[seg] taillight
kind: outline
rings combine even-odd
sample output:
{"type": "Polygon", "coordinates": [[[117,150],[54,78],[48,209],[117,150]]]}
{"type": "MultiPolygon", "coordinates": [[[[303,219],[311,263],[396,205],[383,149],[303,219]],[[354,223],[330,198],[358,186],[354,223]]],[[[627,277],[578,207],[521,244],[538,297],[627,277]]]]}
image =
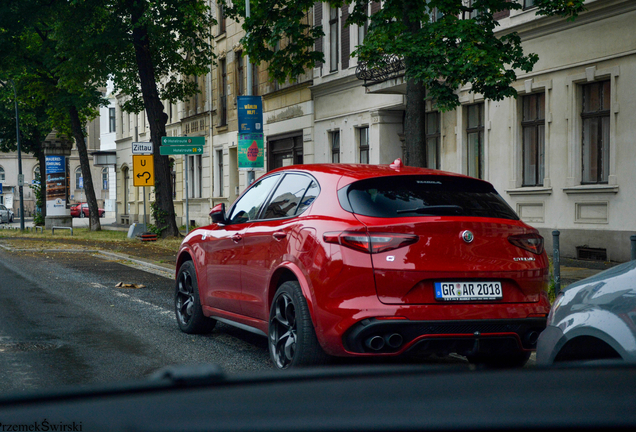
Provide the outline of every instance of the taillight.
{"type": "Polygon", "coordinates": [[[407,246],[413,244],[418,241],[419,237],[414,235],[387,233],[375,233],[371,234],[352,232],[328,232],[323,235],[324,242],[337,244],[367,253],[375,254],[392,250],[407,246]]]}
{"type": "Polygon", "coordinates": [[[508,239],[509,242],[515,246],[519,247],[530,252],[537,254],[542,254],[544,247],[544,241],[543,237],[538,234],[531,233],[533,234],[523,234],[510,236],[508,239]]]}

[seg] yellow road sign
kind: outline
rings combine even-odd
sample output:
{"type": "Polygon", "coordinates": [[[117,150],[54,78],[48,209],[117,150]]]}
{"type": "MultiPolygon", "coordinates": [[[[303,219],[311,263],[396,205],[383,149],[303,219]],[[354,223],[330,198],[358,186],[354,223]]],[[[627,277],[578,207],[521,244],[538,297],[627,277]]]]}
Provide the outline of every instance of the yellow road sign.
{"type": "Polygon", "coordinates": [[[154,186],[154,164],[153,155],[133,155],[133,184],[135,187],[154,186]]]}

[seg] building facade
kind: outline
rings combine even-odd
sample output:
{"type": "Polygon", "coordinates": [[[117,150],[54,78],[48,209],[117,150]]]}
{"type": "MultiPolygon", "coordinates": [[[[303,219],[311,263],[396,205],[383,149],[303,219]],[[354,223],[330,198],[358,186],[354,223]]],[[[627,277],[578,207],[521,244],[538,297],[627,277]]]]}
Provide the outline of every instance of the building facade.
{"type": "MultiPolygon", "coordinates": [[[[519,73],[514,86],[520,96],[500,101],[490,101],[472,92],[469,85],[459,91],[461,107],[451,112],[442,113],[436,110],[434,101],[427,101],[426,125],[427,159],[429,167],[460,173],[484,179],[492,183],[523,220],[540,230],[551,252],[552,230],[560,231],[561,255],[570,257],[622,261],[630,260],[630,235],[636,232],[636,223],[627,216],[636,209],[636,176],[633,168],[636,163],[636,130],[633,126],[632,115],[636,100],[636,88],[631,84],[636,77],[636,33],[632,30],[636,17],[636,2],[624,0],[587,0],[585,11],[574,22],[537,15],[532,1],[520,0],[524,9],[500,14],[498,34],[516,31],[521,37],[525,53],[538,53],[539,60],[531,73],[519,73]]],[[[396,97],[404,93],[404,78],[398,75],[385,74],[385,79],[364,83],[360,97],[354,100],[355,84],[350,84],[349,103],[358,107],[374,105],[374,97],[390,94],[396,97]]],[[[316,126],[327,133],[317,133],[317,153],[322,153],[324,161],[329,161],[329,148],[335,148],[329,126],[320,128],[322,89],[317,89],[315,96],[317,111],[316,126]]],[[[374,148],[374,138],[379,139],[380,152],[375,159],[371,150],[371,163],[384,162],[382,153],[394,154],[397,131],[391,136],[370,136],[370,150],[374,148]]],[[[347,147],[345,161],[355,160],[357,137],[349,133],[355,144],[340,144],[340,148],[347,147]]],[[[330,47],[339,46],[329,40],[334,31],[326,32],[322,46],[328,59],[330,47]]],[[[338,117],[349,120],[360,115],[353,107],[338,117]]],[[[332,119],[328,119],[334,131],[341,127],[332,119]]],[[[347,11],[330,14],[342,20],[347,11]]],[[[339,106],[335,99],[324,106],[339,106]]],[[[400,107],[396,105],[396,121],[400,116],[400,107]]],[[[330,23],[324,17],[323,28],[330,23]]],[[[347,35],[340,35],[342,43],[347,35]]]]}
{"type": "MultiPolygon", "coordinates": [[[[621,261],[630,259],[629,236],[636,231],[636,224],[627,216],[636,210],[636,182],[634,176],[636,130],[631,119],[636,103],[636,88],[631,84],[636,77],[636,2],[628,0],[587,0],[587,10],[574,21],[538,16],[532,0],[518,0],[524,9],[499,14],[498,34],[516,31],[521,37],[525,53],[538,53],[539,60],[531,73],[520,73],[514,85],[519,97],[498,101],[486,100],[467,86],[459,91],[461,106],[452,112],[439,112],[431,99],[426,104],[426,156],[428,167],[479,177],[492,183],[523,220],[540,230],[550,251],[553,231],[559,229],[562,256],[621,261]]],[[[295,81],[281,84],[269,82],[265,65],[251,65],[255,82],[251,93],[263,96],[266,170],[256,172],[256,177],[271,169],[292,164],[323,163],[389,163],[404,153],[405,82],[399,56],[387,60],[387,72],[374,79],[351,54],[364,39],[368,26],[345,26],[350,7],[334,8],[318,1],[306,19],[323,27],[325,36],[317,40],[314,48],[323,52],[326,60],[295,81]]],[[[175,197],[178,218],[184,224],[184,200],[187,192],[191,220],[200,225],[209,223],[208,209],[219,202],[232,203],[247,185],[247,174],[238,169],[238,133],[236,97],[247,93],[247,65],[240,42],[243,32],[240,25],[224,17],[221,6],[212,4],[218,22],[211,34],[218,58],[206,76],[196,78],[202,93],[188,101],[165,105],[169,118],[167,133],[172,136],[206,136],[205,154],[189,158],[187,171],[184,156],[173,157],[175,197]],[[186,170],[190,181],[185,189],[186,170]]],[[[117,149],[118,205],[125,222],[133,223],[141,212],[140,193],[130,186],[130,142],[150,139],[144,116],[134,116],[118,111],[117,149]]],[[[369,2],[369,16],[382,6],[377,2],[369,2]]]]}

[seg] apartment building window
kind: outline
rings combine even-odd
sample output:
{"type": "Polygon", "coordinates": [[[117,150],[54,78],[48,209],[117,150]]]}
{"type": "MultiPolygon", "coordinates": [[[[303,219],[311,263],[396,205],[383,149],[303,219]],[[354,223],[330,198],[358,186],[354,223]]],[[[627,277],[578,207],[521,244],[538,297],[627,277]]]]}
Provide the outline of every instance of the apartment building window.
{"type": "Polygon", "coordinates": [[[369,127],[358,128],[359,148],[359,162],[363,164],[369,164],[369,127]]]}
{"type": "Polygon", "coordinates": [[[237,95],[244,95],[245,88],[244,79],[244,61],[241,50],[236,53],[237,80],[237,95]]]}
{"type": "Polygon", "coordinates": [[[115,108],[109,108],[109,133],[116,132],[116,112],[115,108]]]}
{"type": "Polygon", "coordinates": [[[5,181],[5,172],[4,168],[0,166],[0,181],[5,181]]]}
{"type": "MultiPolygon", "coordinates": [[[[365,21],[363,25],[359,25],[358,28],[358,45],[362,45],[366,36],[368,32],[368,27],[369,23],[367,18],[365,21]]],[[[367,14],[368,16],[368,11],[367,14]]]]}
{"type": "Polygon", "coordinates": [[[258,89],[259,87],[258,64],[254,63],[252,63],[252,95],[256,96],[257,95],[259,94],[258,89]]]}
{"type": "Polygon", "coordinates": [[[267,144],[268,152],[268,168],[273,169],[285,166],[299,164],[303,164],[303,141],[302,130],[285,136],[279,136],[269,140],[267,144]]]}
{"type": "Polygon", "coordinates": [[[223,150],[218,150],[215,152],[216,156],[216,167],[217,165],[216,179],[217,189],[216,196],[222,197],[224,193],[224,173],[223,154],[223,150]]]}
{"type": "Polygon", "coordinates": [[[332,163],[340,163],[340,132],[338,131],[334,131],[330,133],[331,152],[332,156],[332,163]]]}
{"type": "Polygon", "coordinates": [[[84,189],[83,179],[82,174],[81,167],[77,167],[75,170],[75,189],[80,190],[80,189],[84,189]]]}
{"type": "Polygon", "coordinates": [[[523,0],[523,10],[535,7],[535,0],[523,0]]]}
{"type": "Polygon", "coordinates": [[[103,168],[101,173],[102,175],[102,188],[103,190],[107,190],[109,189],[108,180],[109,176],[108,172],[108,168],[103,168]]]}
{"type": "Polygon", "coordinates": [[[430,112],[426,114],[426,167],[434,169],[440,169],[440,139],[441,135],[440,130],[440,112],[430,112]]]}
{"type": "Polygon", "coordinates": [[[482,179],[483,173],[483,151],[484,129],[484,103],[467,106],[467,126],[466,131],[467,135],[468,155],[467,165],[468,175],[474,177],[482,179]]]}
{"type": "MultiPolygon", "coordinates": [[[[472,9],[474,10],[468,12],[464,12],[463,17],[465,19],[472,19],[477,17],[482,13],[477,9],[472,9]]],[[[468,0],[467,5],[467,7],[472,8],[473,6],[476,2],[476,0],[468,0]]]]}
{"type": "Polygon", "coordinates": [[[522,97],[522,132],[523,148],[522,152],[523,176],[523,186],[542,186],[544,175],[545,133],[545,93],[538,93],[522,97]]]}
{"type": "Polygon", "coordinates": [[[188,198],[202,198],[202,155],[192,155],[188,157],[188,173],[189,177],[188,182],[188,198]]]}
{"type": "Polygon", "coordinates": [[[193,101],[194,102],[194,106],[193,108],[194,114],[198,114],[199,112],[199,82],[197,77],[194,77],[194,82],[196,90],[193,101]]]}
{"type": "Polygon", "coordinates": [[[218,2],[218,20],[217,18],[218,25],[218,35],[220,35],[226,32],[226,18],[224,10],[224,6],[222,2],[218,2]]]}
{"type": "MultiPolygon", "coordinates": [[[[437,7],[431,7],[427,6],[429,18],[430,23],[431,22],[435,22],[442,18],[443,17],[443,13],[439,12],[437,7]]],[[[432,1],[430,0],[426,0],[427,5],[432,1]]]]}
{"type": "Polygon", "coordinates": [[[130,214],[129,204],[130,182],[130,173],[128,167],[122,167],[123,187],[123,211],[126,215],[130,214]]]}
{"type": "Polygon", "coordinates": [[[610,81],[608,80],[582,86],[582,111],[581,116],[583,125],[582,138],[582,184],[607,183],[609,174],[610,105],[611,94],[610,89],[610,81]]]}
{"type": "Polygon", "coordinates": [[[220,77],[219,100],[219,121],[218,126],[225,126],[227,123],[227,97],[226,93],[227,83],[227,78],[226,59],[220,59],[219,62],[220,77]]]}
{"type": "Polygon", "coordinates": [[[339,9],[335,7],[331,7],[330,10],[329,26],[330,42],[330,72],[338,71],[338,52],[339,36],[338,13],[339,9]]]}

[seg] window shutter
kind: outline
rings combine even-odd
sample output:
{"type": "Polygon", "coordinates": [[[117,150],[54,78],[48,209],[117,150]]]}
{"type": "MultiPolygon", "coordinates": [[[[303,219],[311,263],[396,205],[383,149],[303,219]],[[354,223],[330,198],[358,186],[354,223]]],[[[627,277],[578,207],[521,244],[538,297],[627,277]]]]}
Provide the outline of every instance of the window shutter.
{"type": "Polygon", "coordinates": [[[343,5],[341,9],[341,15],[342,13],[341,22],[341,62],[343,71],[349,67],[350,47],[350,26],[345,24],[349,14],[347,5],[343,5]]]}
{"type": "MultiPolygon", "coordinates": [[[[323,12],[322,7],[322,2],[315,2],[314,9],[314,28],[322,25],[323,12]]],[[[323,37],[318,37],[315,41],[315,50],[318,52],[323,52],[323,37]]],[[[315,67],[322,67],[322,62],[317,62],[315,67]]]]}

